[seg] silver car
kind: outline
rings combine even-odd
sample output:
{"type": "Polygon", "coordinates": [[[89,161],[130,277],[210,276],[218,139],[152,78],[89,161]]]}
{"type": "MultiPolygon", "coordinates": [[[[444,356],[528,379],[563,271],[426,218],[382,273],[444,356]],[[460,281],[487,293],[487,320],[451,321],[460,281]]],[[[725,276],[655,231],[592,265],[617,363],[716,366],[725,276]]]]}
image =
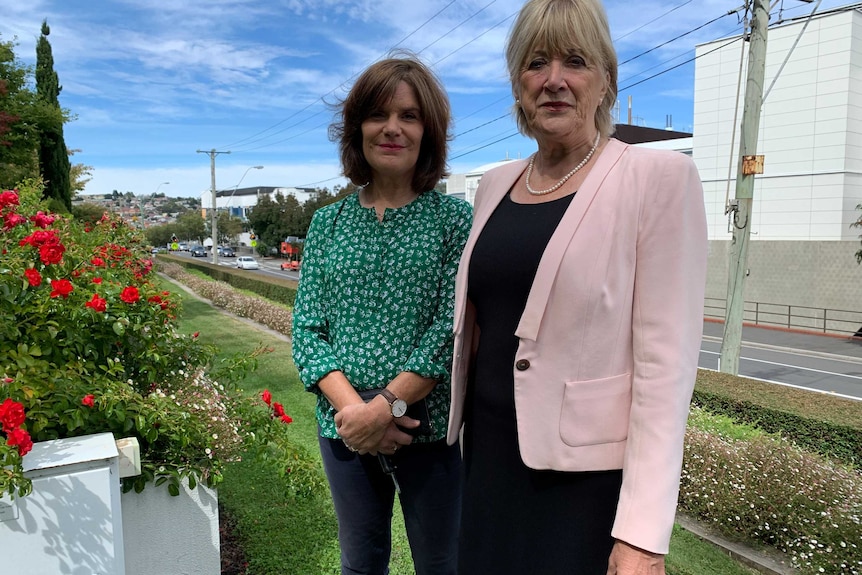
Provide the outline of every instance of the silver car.
{"type": "Polygon", "coordinates": [[[236,261],[236,267],[240,269],[244,269],[255,270],[259,269],[259,264],[256,259],[250,256],[239,256],[236,261]]]}

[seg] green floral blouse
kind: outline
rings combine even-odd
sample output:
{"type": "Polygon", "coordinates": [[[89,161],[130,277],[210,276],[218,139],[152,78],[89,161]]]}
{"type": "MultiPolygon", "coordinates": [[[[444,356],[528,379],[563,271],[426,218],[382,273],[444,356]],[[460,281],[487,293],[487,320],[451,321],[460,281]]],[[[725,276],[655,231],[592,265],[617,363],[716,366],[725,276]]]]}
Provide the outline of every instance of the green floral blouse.
{"type": "Polygon", "coordinates": [[[449,402],[455,275],[472,220],[472,209],[465,201],[430,190],[402,208],[387,209],[381,223],[373,208],[361,207],[357,193],[318,210],[312,219],[304,249],[302,271],[293,314],[293,358],[306,389],[318,394],[317,417],[322,438],[338,438],[334,422],[334,409],[316,385],[330,371],[341,370],[357,390],[385,387],[398,373],[408,371],[439,381],[427,398],[435,433],[429,437],[418,437],[416,441],[437,441],[445,436],[449,402]]]}

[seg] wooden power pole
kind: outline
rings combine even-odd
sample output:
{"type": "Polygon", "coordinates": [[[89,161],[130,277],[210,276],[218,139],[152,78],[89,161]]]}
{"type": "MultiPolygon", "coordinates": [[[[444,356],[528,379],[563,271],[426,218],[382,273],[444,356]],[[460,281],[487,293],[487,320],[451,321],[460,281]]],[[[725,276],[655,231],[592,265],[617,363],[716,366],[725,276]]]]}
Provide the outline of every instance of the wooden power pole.
{"type": "Polygon", "coordinates": [[[211,164],[211,232],[213,245],[212,246],[212,263],[218,266],[218,245],[217,206],[216,187],[215,164],[215,159],[218,154],[230,154],[230,151],[218,151],[214,149],[209,151],[197,150],[196,153],[205,153],[210,156],[211,164]]]}
{"type": "Polygon", "coordinates": [[[754,180],[754,175],[763,171],[763,158],[756,156],[756,150],[763,93],[769,12],[768,0],[750,0],[753,5],[751,26],[748,68],[741,128],[739,161],[735,197],[727,207],[733,226],[728,272],[727,304],[719,367],[721,372],[738,375],[744,308],[744,286],[748,271],[747,265],[751,226],[754,180]]]}

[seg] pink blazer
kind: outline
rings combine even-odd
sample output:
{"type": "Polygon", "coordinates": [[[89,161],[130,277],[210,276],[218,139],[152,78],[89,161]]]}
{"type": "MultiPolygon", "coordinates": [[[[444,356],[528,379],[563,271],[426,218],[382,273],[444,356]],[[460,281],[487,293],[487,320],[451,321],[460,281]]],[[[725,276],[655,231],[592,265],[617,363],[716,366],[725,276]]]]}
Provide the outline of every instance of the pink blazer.
{"type": "MultiPolygon", "coordinates": [[[[515,335],[520,339],[513,369],[517,426],[521,457],[529,468],[571,471],[623,469],[623,482],[613,532],[613,537],[656,553],[667,553],[677,502],[685,428],[695,378],[701,338],[708,244],[702,185],[691,158],[675,152],[637,148],[611,138],[578,191],[545,250],[515,335]]],[[[457,278],[454,327],[455,341],[448,442],[455,443],[461,429],[470,360],[478,330],[467,294],[468,269],[475,242],[493,211],[526,167],[526,161],[516,161],[485,173],[477,190],[473,226],[462,256],[457,278]]]]}

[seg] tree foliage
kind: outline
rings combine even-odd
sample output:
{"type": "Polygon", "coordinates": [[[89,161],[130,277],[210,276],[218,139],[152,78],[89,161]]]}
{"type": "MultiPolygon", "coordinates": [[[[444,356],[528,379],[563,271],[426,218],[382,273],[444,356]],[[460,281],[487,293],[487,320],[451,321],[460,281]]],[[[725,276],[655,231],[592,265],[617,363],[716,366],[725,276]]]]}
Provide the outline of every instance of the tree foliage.
{"type": "MultiPolygon", "coordinates": [[[[855,256],[858,264],[862,264],[862,249],[855,251],[855,256]]],[[[856,228],[862,227],[862,215],[860,215],[856,222],[849,225],[852,227],[858,227],[856,228]]],[[[858,204],[856,207],[857,210],[862,210],[862,204],[858,204]]],[[[859,235],[860,239],[862,239],[862,235],[859,235]]]]}
{"type": "MultiPolygon", "coordinates": [[[[43,193],[45,198],[60,200],[68,212],[71,208],[72,189],[71,184],[71,167],[63,133],[63,121],[62,112],[60,121],[44,125],[40,133],[39,148],[39,158],[40,168],[45,188],[43,193]]],[[[36,49],[36,70],[35,74],[37,95],[45,103],[61,111],[58,98],[62,88],[55,70],[52,49],[47,37],[51,32],[46,20],[42,24],[41,32],[36,49]]]]}
{"type": "MultiPolygon", "coordinates": [[[[85,189],[86,185],[92,178],[92,173],[93,167],[85,164],[71,164],[70,169],[70,184],[73,197],[77,192],[81,192],[85,189]]],[[[71,149],[67,151],[70,158],[75,154],[82,151],[79,149],[71,149]]]]}
{"type": "Polygon", "coordinates": [[[27,180],[39,180],[38,146],[41,132],[44,126],[62,124],[64,118],[63,111],[42,101],[31,88],[33,69],[19,61],[15,53],[16,42],[0,40],[0,187],[12,189],[19,182],[27,180]]]}
{"type": "Polygon", "coordinates": [[[91,202],[83,202],[72,207],[71,213],[76,220],[82,221],[93,225],[101,220],[106,211],[102,206],[91,202]]]}
{"type": "Polygon", "coordinates": [[[269,196],[262,196],[257,204],[250,212],[248,217],[250,225],[257,235],[262,246],[278,247],[289,235],[302,238],[306,236],[314,212],[318,209],[348,195],[358,188],[352,184],[342,187],[336,187],[332,193],[326,188],[315,190],[305,202],[300,203],[294,195],[285,196],[280,193],[276,194],[274,199],[269,196]]]}
{"type": "Polygon", "coordinates": [[[178,216],[176,221],[177,233],[177,237],[183,240],[201,243],[206,235],[206,226],[204,221],[199,212],[192,211],[188,211],[178,216]]]}

